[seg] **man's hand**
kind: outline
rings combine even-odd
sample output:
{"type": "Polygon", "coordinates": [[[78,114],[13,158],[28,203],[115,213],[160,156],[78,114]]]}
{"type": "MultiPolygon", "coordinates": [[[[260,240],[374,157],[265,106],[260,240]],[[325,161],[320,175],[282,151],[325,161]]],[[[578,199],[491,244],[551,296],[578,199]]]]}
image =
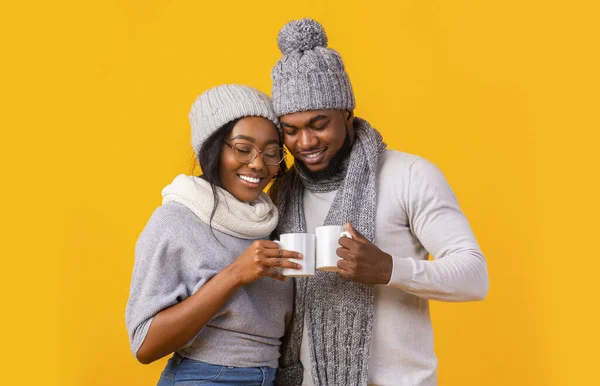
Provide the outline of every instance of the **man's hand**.
{"type": "Polygon", "coordinates": [[[337,255],[343,259],[337,262],[338,270],[339,275],[346,279],[369,285],[382,284],[387,284],[391,277],[393,265],[392,256],[382,251],[358,232],[348,222],[345,229],[352,235],[352,239],[345,237],[340,238],[339,243],[341,247],[337,249],[337,255]]]}

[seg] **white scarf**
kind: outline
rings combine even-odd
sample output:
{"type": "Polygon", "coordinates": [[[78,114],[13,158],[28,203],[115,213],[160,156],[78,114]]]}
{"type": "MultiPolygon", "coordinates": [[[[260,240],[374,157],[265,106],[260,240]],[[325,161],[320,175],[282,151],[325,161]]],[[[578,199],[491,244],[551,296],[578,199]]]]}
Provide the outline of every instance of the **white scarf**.
{"type": "MultiPolygon", "coordinates": [[[[226,190],[216,187],[219,200],[211,225],[216,230],[242,239],[256,239],[270,235],[277,225],[278,219],[278,210],[267,195],[263,191],[256,200],[248,203],[239,200],[226,190]]],[[[205,224],[209,225],[214,199],[211,185],[202,178],[184,175],[177,175],[170,185],[166,186],[162,192],[163,204],[174,202],[184,205],[190,210],[205,224]]]]}

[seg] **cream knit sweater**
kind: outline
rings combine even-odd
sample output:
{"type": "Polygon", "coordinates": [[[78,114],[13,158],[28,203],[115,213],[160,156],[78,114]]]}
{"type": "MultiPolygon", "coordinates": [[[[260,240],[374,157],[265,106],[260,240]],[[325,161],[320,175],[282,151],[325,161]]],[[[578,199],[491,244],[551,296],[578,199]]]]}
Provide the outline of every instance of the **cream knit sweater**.
{"type": "MultiPolygon", "coordinates": [[[[417,386],[437,386],[437,359],[434,351],[433,336],[428,300],[456,302],[480,300],[486,296],[488,289],[488,279],[486,263],[465,216],[462,212],[452,191],[439,169],[429,162],[416,156],[387,149],[381,157],[377,188],[376,231],[375,245],[393,256],[393,272],[389,284],[375,287],[374,322],[371,344],[368,376],[370,385],[417,386]],[[432,261],[427,260],[428,253],[434,257],[432,261]]],[[[304,207],[308,232],[313,232],[316,227],[322,225],[336,192],[314,193],[305,190],[304,207]]],[[[304,385],[312,385],[307,335],[305,330],[301,350],[301,360],[304,367],[304,385]]]]}

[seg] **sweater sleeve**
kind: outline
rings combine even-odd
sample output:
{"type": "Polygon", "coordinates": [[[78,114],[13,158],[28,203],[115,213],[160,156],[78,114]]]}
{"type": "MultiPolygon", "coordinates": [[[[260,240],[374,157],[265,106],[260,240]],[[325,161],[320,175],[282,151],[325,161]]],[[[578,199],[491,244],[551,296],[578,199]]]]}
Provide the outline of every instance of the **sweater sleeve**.
{"type": "Polygon", "coordinates": [[[424,260],[410,256],[393,256],[393,271],[389,286],[398,287],[407,292],[425,299],[447,301],[464,301],[481,300],[486,296],[489,286],[486,261],[477,243],[466,217],[460,209],[455,196],[440,170],[428,161],[418,157],[408,171],[408,179],[403,192],[410,227],[413,234],[435,260],[424,260]]]}
{"type": "Polygon", "coordinates": [[[163,206],[156,210],[138,239],[135,248],[135,260],[130,289],[130,295],[126,309],[126,325],[129,335],[131,352],[135,355],[144,341],[153,318],[159,312],[185,299],[190,295],[186,282],[184,260],[185,249],[177,246],[178,237],[174,237],[177,227],[177,217],[163,206]]]}

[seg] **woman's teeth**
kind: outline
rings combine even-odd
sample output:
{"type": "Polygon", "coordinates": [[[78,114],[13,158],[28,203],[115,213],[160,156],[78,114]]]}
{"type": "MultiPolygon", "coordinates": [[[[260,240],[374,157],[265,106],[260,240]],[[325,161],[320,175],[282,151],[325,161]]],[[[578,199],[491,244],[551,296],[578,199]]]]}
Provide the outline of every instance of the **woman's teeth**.
{"type": "Polygon", "coordinates": [[[260,182],[260,178],[255,178],[247,176],[242,175],[238,175],[240,179],[241,179],[248,182],[257,184],[258,183],[260,182]]]}

